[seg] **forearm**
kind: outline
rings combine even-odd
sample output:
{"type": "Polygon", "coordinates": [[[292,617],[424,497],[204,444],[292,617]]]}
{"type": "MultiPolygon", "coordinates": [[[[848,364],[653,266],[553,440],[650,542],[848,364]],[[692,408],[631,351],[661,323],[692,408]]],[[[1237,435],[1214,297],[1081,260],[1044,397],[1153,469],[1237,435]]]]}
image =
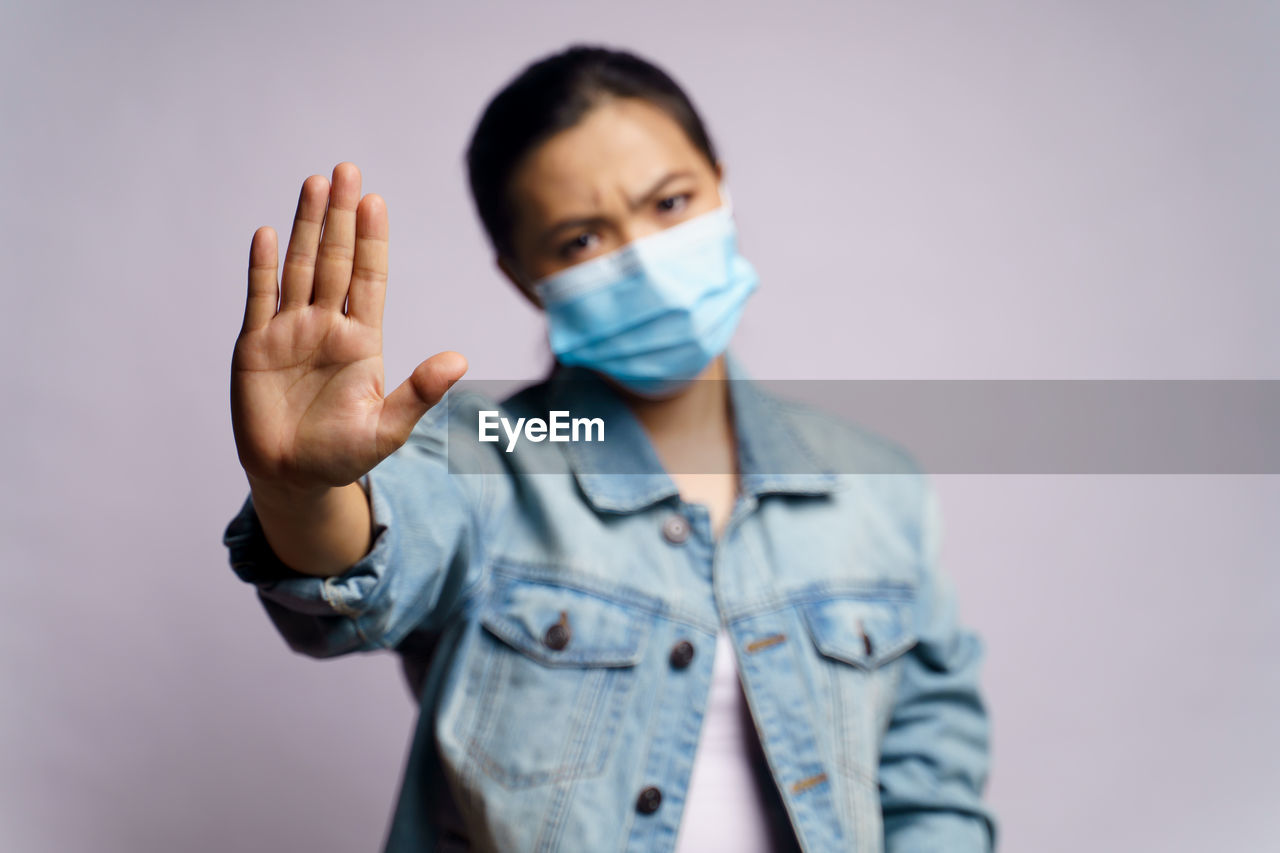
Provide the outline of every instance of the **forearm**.
{"type": "Polygon", "coordinates": [[[316,490],[299,490],[261,482],[249,476],[254,508],[271,549],[284,565],[299,572],[320,577],[339,575],[368,553],[371,544],[372,522],[368,497],[358,480],[346,486],[316,490]]]}

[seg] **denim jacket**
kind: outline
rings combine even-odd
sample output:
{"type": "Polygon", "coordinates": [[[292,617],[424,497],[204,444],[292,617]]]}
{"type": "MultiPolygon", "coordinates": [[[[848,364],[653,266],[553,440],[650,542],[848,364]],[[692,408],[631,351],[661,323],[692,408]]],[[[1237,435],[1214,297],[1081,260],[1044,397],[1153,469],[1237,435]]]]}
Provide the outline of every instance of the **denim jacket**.
{"type": "Polygon", "coordinates": [[[730,351],[726,358],[741,484],[731,518],[717,541],[705,505],[683,502],[639,421],[601,378],[581,368],[556,365],[549,377],[499,401],[458,385],[420,420],[408,442],[359,480],[370,499],[375,534],[370,552],[341,575],[322,579],[293,571],[272,554],[248,496],[223,535],[238,578],[253,584],[272,622],[294,651],[318,658],[384,649],[397,651],[420,708],[384,851],[673,851],[712,675],[717,629],[728,630],[761,749],[757,763],[785,838],[776,848],[808,851],[991,851],[997,826],[982,797],[988,772],[989,721],[979,689],[980,639],[959,623],[953,586],[938,566],[939,516],[931,481],[904,449],[864,428],[765,391],[730,351]],[[507,418],[587,409],[603,416],[606,442],[478,442],[479,411],[498,410],[507,418]]]}

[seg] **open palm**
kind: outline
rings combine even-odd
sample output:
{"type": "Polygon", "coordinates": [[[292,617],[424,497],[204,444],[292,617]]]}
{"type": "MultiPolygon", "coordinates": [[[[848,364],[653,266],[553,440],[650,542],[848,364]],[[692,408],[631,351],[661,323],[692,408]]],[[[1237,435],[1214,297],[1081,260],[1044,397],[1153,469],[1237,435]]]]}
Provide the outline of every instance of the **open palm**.
{"type": "Polygon", "coordinates": [[[241,463],[251,479],[297,488],[341,487],[353,482],[406,442],[415,424],[467,368],[463,356],[446,350],[421,363],[390,395],[383,396],[382,321],[387,275],[387,216],[384,201],[374,193],[360,199],[361,174],[353,163],[341,163],[334,169],[332,187],[323,176],[312,175],[303,184],[279,287],[275,230],[265,226],[256,231],[251,245],[246,310],[232,359],[231,398],[233,428],[241,463]]]}

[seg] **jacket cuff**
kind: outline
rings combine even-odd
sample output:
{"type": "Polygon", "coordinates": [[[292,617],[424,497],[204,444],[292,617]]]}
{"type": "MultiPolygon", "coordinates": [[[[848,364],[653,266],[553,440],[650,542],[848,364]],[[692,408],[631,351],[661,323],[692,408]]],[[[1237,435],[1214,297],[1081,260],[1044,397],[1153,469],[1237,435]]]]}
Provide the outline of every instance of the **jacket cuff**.
{"type": "Polygon", "coordinates": [[[360,560],[339,575],[321,577],[297,571],[283,563],[270,547],[249,493],[235,516],[225,528],[222,542],[227,547],[230,566],[241,580],[256,586],[263,597],[279,602],[298,612],[316,615],[345,615],[355,617],[364,612],[387,564],[394,527],[391,507],[377,479],[367,473],[358,480],[369,497],[372,517],[372,547],[360,560]]]}

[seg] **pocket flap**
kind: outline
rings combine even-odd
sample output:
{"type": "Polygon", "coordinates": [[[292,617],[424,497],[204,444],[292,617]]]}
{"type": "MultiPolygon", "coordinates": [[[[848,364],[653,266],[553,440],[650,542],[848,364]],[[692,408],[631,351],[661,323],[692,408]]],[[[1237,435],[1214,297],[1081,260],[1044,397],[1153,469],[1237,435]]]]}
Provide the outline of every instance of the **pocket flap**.
{"type": "Polygon", "coordinates": [[[497,576],[479,615],[480,623],[495,636],[531,658],[551,666],[633,666],[641,660],[643,642],[652,624],[647,614],[618,601],[575,587],[545,581],[497,576]]]}
{"type": "Polygon", "coordinates": [[[911,648],[917,641],[911,622],[911,598],[896,594],[892,597],[838,596],[821,599],[803,605],[804,617],[816,647],[824,655],[864,668],[873,668],[889,661],[911,648]]]}

